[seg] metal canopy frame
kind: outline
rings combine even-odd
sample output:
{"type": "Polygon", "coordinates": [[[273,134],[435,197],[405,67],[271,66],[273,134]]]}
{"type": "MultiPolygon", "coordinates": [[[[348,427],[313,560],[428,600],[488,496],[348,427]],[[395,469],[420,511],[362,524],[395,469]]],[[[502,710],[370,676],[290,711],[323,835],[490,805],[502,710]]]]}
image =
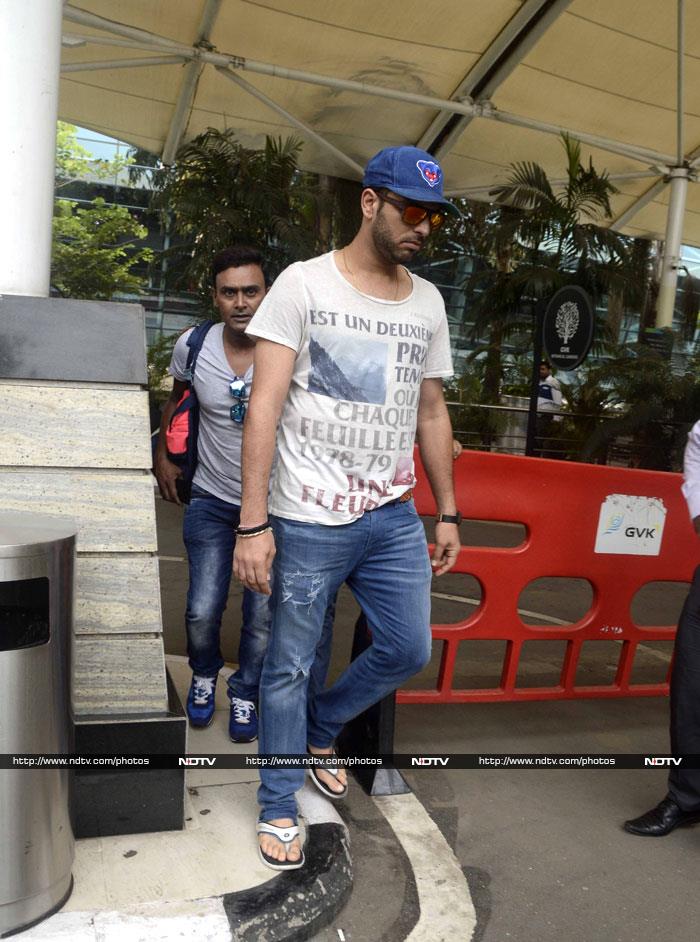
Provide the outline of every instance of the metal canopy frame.
{"type": "MultiPolygon", "coordinates": [[[[188,117],[193,102],[198,81],[204,66],[201,61],[193,59],[187,65],[176,105],[173,114],[162,154],[162,159],[165,164],[172,163],[182,140],[188,117]]],[[[199,26],[197,40],[194,44],[196,48],[205,49],[210,48],[209,38],[219,12],[221,0],[207,0],[199,26]]]]}
{"type": "MultiPolygon", "coordinates": [[[[500,86],[544,34],[557,17],[571,4],[572,0],[527,0],[494,40],[450,97],[455,100],[488,101],[500,86]]],[[[444,157],[456,142],[473,118],[465,116],[461,118],[444,111],[436,116],[416,145],[433,153],[438,159],[444,157]]]]}
{"type": "MultiPolygon", "coordinates": [[[[672,165],[675,159],[673,155],[578,131],[565,127],[498,110],[489,101],[473,102],[448,99],[408,92],[401,90],[294,69],[250,59],[234,54],[225,54],[182,44],[163,36],[115,22],[67,4],[64,8],[64,18],[77,24],[103,30],[123,39],[117,44],[135,48],[157,49],[213,65],[220,69],[243,70],[288,80],[318,85],[432,108],[446,113],[494,120],[559,136],[563,133],[571,134],[583,143],[645,163],[672,165]]],[[[104,44],[104,38],[69,34],[68,39],[104,44]]]]}
{"type": "Polygon", "coordinates": [[[175,64],[181,64],[189,60],[179,54],[178,56],[142,57],[131,59],[99,60],[88,62],[61,65],[61,74],[68,74],[77,72],[146,67],[175,64]]]}
{"type": "MultiPolygon", "coordinates": [[[[243,71],[431,108],[437,113],[416,144],[443,159],[472,120],[478,117],[554,135],[568,134],[591,146],[645,164],[645,169],[610,177],[621,180],[661,177],[609,224],[616,229],[622,228],[669,185],[671,190],[662,263],[657,323],[661,326],[671,325],[680,255],[680,240],[688,183],[695,179],[695,170],[700,164],[700,147],[686,156],[683,149],[684,52],[684,0],[677,0],[677,119],[675,153],[665,153],[500,110],[489,99],[573,0],[526,0],[459,84],[449,99],[289,68],[215,50],[209,40],[222,0],[207,0],[194,44],[189,46],[164,36],[102,17],[68,3],[62,12],[66,21],[101,31],[98,36],[64,32],[64,43],[71,46],[94,43],[158,52],[160,57],[87,62],[62,66],[64,72],[163,65],[186,62],[185,72],[161,157],[165,164],[172,162],[183,137],[199,79],[206,64],[214,67],[219,74],[259,100],[347,166],[353,176],[361,177],[362,167],[347,154],[241,76],[243,71]]],[[[491,186],[453,190],[450,195],[485,196],[491,186]]]]}

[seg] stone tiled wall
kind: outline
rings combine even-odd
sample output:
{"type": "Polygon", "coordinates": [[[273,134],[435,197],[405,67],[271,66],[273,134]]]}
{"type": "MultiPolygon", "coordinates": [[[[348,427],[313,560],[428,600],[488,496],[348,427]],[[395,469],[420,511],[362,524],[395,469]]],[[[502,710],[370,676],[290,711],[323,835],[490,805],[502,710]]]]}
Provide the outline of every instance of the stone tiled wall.
{"type": "Polygon", "coordinates": [[[167,701],[159,589],[155,513],[147,398],[144,315],[141,306],[51,299],[12,298],[0,297],[0,394],[3,403],[0,454],[0,505],[5,509],[74,517],[78,522],[75,619],[73,643],[73,702],[76,716],[165,713],[167,701]]]}

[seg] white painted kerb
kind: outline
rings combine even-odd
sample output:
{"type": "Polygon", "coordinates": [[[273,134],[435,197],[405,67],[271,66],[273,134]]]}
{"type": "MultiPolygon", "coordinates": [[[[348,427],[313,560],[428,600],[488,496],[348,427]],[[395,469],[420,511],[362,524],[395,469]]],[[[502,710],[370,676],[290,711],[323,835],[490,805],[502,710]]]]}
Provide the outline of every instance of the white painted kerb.
{"type": "Polygon", "coordinates": [[[476,925],[476,915],[468,885],[457,859],[444,837],[414,794],[374,798],[376,805],[383,813],[410,860],[419,897],[420,915],[418,922],[407,937],[406,942],[466,942],[471,939],[476,925]]]}

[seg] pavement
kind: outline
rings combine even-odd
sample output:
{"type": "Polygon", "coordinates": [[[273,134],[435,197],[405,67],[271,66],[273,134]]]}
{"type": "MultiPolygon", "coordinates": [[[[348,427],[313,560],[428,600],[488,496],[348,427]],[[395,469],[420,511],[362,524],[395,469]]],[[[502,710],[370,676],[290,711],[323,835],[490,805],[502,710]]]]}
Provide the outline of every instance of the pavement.
{"type": "MultiPolygon", "coordinates": [[[[307,864],[301,871],[275,875],[259,861],[255,836],[257,775],[256,770],[191,768],[186,771],[186,817],[184,830],[78,840],[76,845],[73,892],[61,911],[14,938],[35,942],[166,942],[177,939],[195,942],[277,942],[317,938],[371,940],[378,923],[386,923],[392,939],[469,939],[477,921],[459,862],[436,825],[413,794],[371,800],[353,784],[352,811],[341,817],[335,804],[321,795],[308,779],[298,797],[307,864]],[[349,919],[344,930],[342,912],[353,891],[352,818],[360,831],[371,818],[372,861],[383,866],[382,896],[392,882],[401,888],[397,913],[388,912],[384,902],[368,936],[349,919]],[[403,900],[409,886],[413,900],[403,900]]],[[[207,730],[188,731],[188,754],[254,754],[256,744],[233,745],[227,736],[228,708],[224,683],[218,683],[215,719],[207,730]]],[[[190,675],[185,657],[167,655],[167,665],[181,700],[186,696],[190,675]]],[[[223,681],[232,668],[222,669],[223,681]]],[[[368,840],[361,834],[360,847],[368,840]]]]}
{"type": "MultiPolygon", "coordinates": [[[[249,940],[293,938],[292,927],[322,925],[347,899],[353,883],[347,829],[333,805],[308,782],[298,795],[308,863],[304,873],[276,875],[259,860],[255,830],[258,777],[255,770],[191,768],[185,772],[185,825],[184,830],[77,840],[75,856],[73,892],[59,913],[16,937],[33,941],[63,939],[75,942],[158,942],[168,940],[249,940]]],[[[227,729],[229,712],[224,683],[232,668],[224,667],[218,688],[214,721],[208,729],[188,731],[187,754],[255,754],[256,743],[241,745],[229,741],[227,729]]],[[[181,700],[185,700],[191,675],[185,657],[168,655],[165,661],[181,700]]]]}
{"type": "MultiPolygon", "coordinates": [[[[659,937],[692,939],[697,933],[696,873],[700,849],[700,827],[680,829],[665,839],[650,841],[622,833],[621,822],[653,806],[664,794],[665,772],[656,770],[457,770],[416,769],[404,774],[414,793],[370,798],[353,782],[346,802],[330,803],[308,782],[298,796],[311,868],[276,876],[258,861],[255,838],[257,774],[246,770],[192,769],[186,771],[187,817],[184,831],[77,841],[74,893],[59,913],[16,938],[86,942],[158,942],[172,939],[202,942],[225,940],[346,942],[560,942],[645,942],[659,937]]],[[[404,705],[397,708],[396,751],[409,753],[558,752],[667,753],[668,702],[660,698],[635,699],[451,705],[404,705]]],[[[182,617],[187,580],[179,508],[157,501],[165,643],[169,668],[182,699],[188,684],[182,617]]],[[[590,586],[583,580],[539,580],[521,599],[524,620],[575,621],[590,604],[590,586]]],[[[434,584],[433,621],[458,621],[479,600],[480,586],[468,576],[447,576],[434,584]]],[[[499,672],[502,654],[496,642],[465,642],[474,646],[458,661],[455,684],[489,687],[499,672]]],[[[188,751],[195,754],[255,750],[228,742],[225,684],[219,683],[216,718],[209,730],[189,733],[188,751]]],[[[673,623],[685,593],[683,584],[655,585],[636,601],[640,621],[673,623]]],[[[348,592],[340,591],[330,677],[334,678],[348,661],[357,607],[348,592]]],[[[562,660],[559,642],[543,642],[522,667],[527,683],[550,682],[562,660]]],[[[638,681],[661,679],[670,658],[668,642],[646,644],[636,669],[638,681]]],[[[223,627],[223,657],[235,663],[241,588],[233,584],[223,627]]],[[[613,641],[593,650],[581,668],[590,683],[605,682],[614,670],[613,641]]],[[[467,539],[482,545],[501,545],[521,539],[514,528],[466,525],[467,539]]],[[[438,652],[415,686],[430,686],[438,670],[438,652]]]]}
{"type": "MultiPolygon", "coordinates": [[[[455,855],[421,804],[410,794],[372,800],[353,782],[345,808],[321,795],[308,779],[297,795],[307,864],[302,870],[276,875],[258,859],[256,833],[258,776],[256,770],[190,768],[185,773],[186,801],[185,828],[181,831],[83,839],[76,841],[73,893],[59,912],[15,937],[30,942],[164,942],[177,939],[195,942],[294,942],[307,939],[372,940],[470,939],[476,922],[465,878],[455,855]],[[352,914],[345,908],[354,890],[373,901],[373,914],[362,905],[352,914]],[[353,847],[361,849],[362,862],[358,868],[353,861],[353,847]],[[375,866],[382,868],[382,882],[377,883],[375,866]],[[455,908],[454,897],[464,901],[455,908]]],[[[190,677],[185,655],[182,617],[186,587],[186,567],[181,539],[181,510],[158,500],[159,548],[167,667],[182,703],[186,698],[190,677]]],[[[255,754],[258,744],[234,745],[228,738],[228,704],[225,680],[235,665],[241,589],[233,583],[224,628],[223,656],[232,658],[220,674],[214,721],[207,730],[188,730],[187,754],[255,754]]],[[[339,673],[348,652],[336,651],[334,672],[339,673]]],[[[346,616],[342,620],[346,635],[352,630],[346,616]]]]}

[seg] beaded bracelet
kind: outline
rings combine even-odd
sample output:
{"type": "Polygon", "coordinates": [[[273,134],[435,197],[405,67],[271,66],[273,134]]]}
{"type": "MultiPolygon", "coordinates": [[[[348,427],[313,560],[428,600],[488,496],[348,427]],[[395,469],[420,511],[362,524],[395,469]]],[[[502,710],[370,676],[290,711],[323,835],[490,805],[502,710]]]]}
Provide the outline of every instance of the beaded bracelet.
{"type": "Polygon", "coordinates": [[[236,531],[236,536],[243,539],[255,537],[263,534],[268,532],[272,532],[272,527],[268,525],[263,529],[255,529],[254,532],[240,532],[236,531]]]}

